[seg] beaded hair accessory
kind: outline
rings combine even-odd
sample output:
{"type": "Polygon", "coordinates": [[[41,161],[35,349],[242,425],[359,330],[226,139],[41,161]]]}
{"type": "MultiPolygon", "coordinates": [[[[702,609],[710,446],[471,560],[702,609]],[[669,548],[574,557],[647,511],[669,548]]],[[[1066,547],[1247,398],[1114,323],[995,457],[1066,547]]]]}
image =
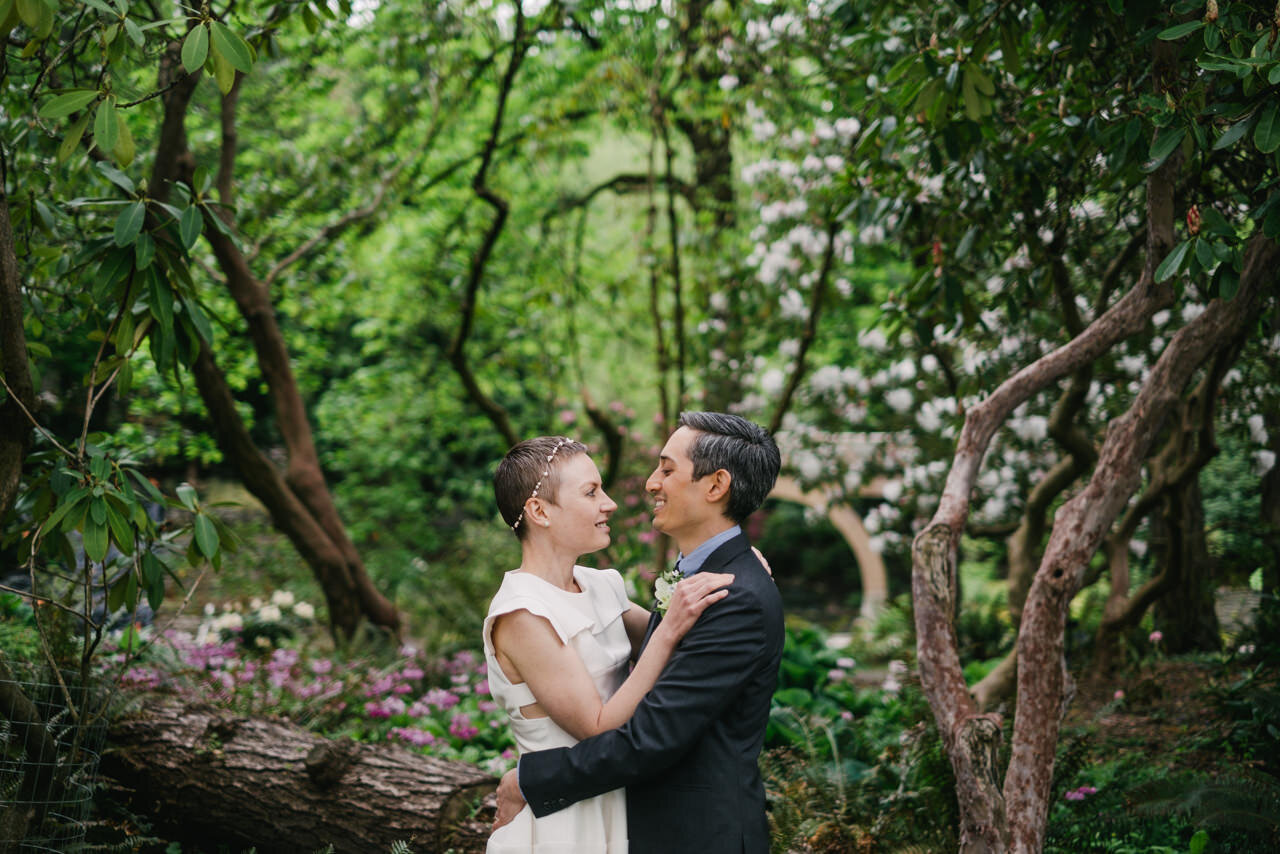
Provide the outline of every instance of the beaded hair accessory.
{"type": "MultiPolygon", "coordinates": [[[[557,442],[550,454],[546,458],[546,465],[529,498],[534,498],[538,496],[538,493],[544,479],[550,475],[550,464],[556,454],[562,446],[568,443],[570,439],[562,437],[557,442]]],[[[513,530],[517,529],[521,522],[525,513],[523,506],[522,509],[516,520],[511,526],[513,530]]],[[[527,504],[528,498],[525,503],[527,504]]]]}

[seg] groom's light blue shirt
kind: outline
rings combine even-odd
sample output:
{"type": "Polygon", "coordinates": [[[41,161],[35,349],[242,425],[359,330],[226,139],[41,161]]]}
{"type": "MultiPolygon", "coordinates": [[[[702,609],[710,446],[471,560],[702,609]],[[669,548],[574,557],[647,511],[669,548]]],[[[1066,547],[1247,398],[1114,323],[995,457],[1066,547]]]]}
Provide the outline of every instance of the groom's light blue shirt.
{"type": "Polygon", "coordinates": [[[688,577],[699,571],[706,560],[719,546],[742,533],[740,526],[735,525],[730,528],[713,536],[699,545],[687,556],[679,555],[677,559],[677,566],[683,577],[688,577]]]}

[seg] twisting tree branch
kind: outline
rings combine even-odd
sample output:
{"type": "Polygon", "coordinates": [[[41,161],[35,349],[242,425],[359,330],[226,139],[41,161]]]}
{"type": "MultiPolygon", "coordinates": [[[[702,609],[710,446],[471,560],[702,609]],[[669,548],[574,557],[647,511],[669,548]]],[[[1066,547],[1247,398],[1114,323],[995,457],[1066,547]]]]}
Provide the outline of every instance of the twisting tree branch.
{"type": "Polygon", "coordinates": [[[807,352],[816,338],[817,329],[829,284],[835,252],[835,239],[839,229],[839,218],[831,211],[826,231],[826,243],[817,280],[814,284],[806,324],[800,338],[799,347],[791,373],[769,423],[769,433],[775,433],[780,429],[782,422],[805,372],[807,352]]]}
{"type": "Polygon", "coordinates": [[[511,59],[500,83],[498,98],[489,136],[482,152],[480,165],[471,185],[476,195],[494,209],[495,214],[472,259],[463,298],[458,328],[448,351],[448,358],[472,401],[480,407],[509,445],[517,444],[518,437],[505,409],[483,391],[466,358],[465,345],[472,329],[479,289],[486,267],[509,213],[509,203],[487,184],[487,175],[501,136],[506,104],[514,84],[514,80],[528,48],[525,36],[525,17],[522,5],[517,3],[511,59]]]}

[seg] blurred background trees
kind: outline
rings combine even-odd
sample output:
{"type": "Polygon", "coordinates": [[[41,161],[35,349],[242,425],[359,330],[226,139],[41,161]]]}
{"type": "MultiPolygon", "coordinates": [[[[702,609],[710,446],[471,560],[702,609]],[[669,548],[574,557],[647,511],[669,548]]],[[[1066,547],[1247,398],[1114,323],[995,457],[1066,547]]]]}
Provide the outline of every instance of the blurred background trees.
{"type": "Polygon", "coordinates": [[[99,519],[76,489],[95,486],[95,457],[154,479],[186,520],[179,482],[261,504],[262,515],[223,512],[248,553],[220,571],[248,591],[312,578],[332,631],[350,639],[365,625],[434,642],[471,642],[497,575],[517,558],[491,507],[490,472],[515,438],[567,431],[592,444],[620,507],[614,544],[600,561],[629,570],[643,599],[646,573],[663,559],[640,492],[653,455],[682,408],[731,408],[777,431],[793,490],[751,522],[796,613],[841,630],[911,589],[911,541],[936,512],[965,420],[1004,380],[1082,335],[1132,292],[1146,295],[1129,328],[1017,401],[963,490],[968,512],[950,533],[960,577],[986,577],[1006,591],[955,589],[952,672],[978,711],[1008,706],[1016,682],[1015,637],[1060,508],[1095,476],[1108,427],[1128,412],[1174,340],[1214,306],[1249,298],[1248,317],[1163,396],[1146,444],[1130,453],[1127,495],[1087,550],[1053,631],[1069,653],[1090,651],[1098,679],[1130,658],[1153,627],[1173,652],[1217,649],[1223,636],[1213,604],[1218,587],[1276,591],[1280,516],[1280,332],[1273,267],[1244,276],[1280,234],[1276,153],[1280,148],[1280,63],[1274,7],[1260,2],[934,3],[697,2],[215,3],[189,8],[110,0],[0,0],[2,131],[0,513],[6,586],[113,559],[114,602],[181,597],[167,572],[118,547],[153,535],[136,513],[99,519]]]}

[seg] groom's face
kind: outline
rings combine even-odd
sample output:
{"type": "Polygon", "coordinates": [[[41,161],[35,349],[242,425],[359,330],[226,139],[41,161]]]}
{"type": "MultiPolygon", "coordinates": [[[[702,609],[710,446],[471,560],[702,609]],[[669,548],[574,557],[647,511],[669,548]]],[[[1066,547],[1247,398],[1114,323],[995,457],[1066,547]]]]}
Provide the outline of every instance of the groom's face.
{"type": "Polygon", "coordinates": [[[673,433],[660,453],[659,464],[646,482],[646,490],[655,500],[653,523],[656,530],[677,537],[682,530],[690,529],[702,524],[709,510],[704,494],[705,490],[702,483],[693,479],[693,462],[689,452],[698,432],[686,427],[680,427],[673,433]]]}

